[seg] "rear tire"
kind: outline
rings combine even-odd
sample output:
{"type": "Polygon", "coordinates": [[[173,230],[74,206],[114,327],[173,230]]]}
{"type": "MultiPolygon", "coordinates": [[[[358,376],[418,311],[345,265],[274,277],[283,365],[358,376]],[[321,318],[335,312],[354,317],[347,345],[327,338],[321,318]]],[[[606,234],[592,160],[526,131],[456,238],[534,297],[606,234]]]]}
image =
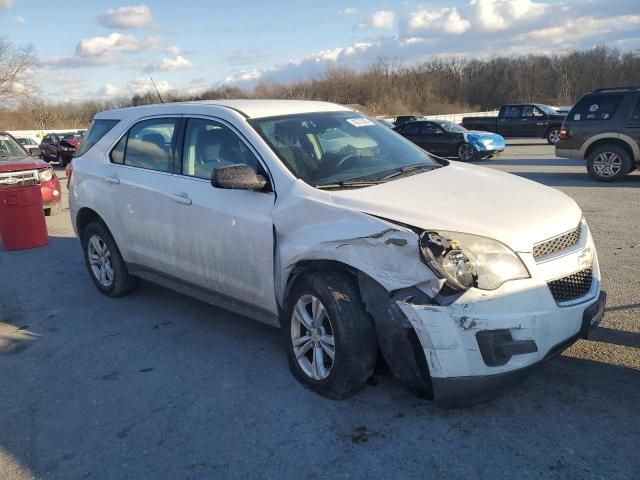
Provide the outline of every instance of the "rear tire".
{"type": "Polygon", "coordinates": [[[548,130],[546,137],[547,142],[551,145],[555,145],[560,139],[560,127],[553,127],[548,130]]]}
{"type": "Polygon", "coordinates": [[[613,144],[609,144],[596,149],[587,157],[587,170],[590,176],[595,180],[603,182],[609,182],[618,181],[630,172],[632,167],[631,159],[628,153],[620,146],[613,144]]]}
{"type": "Polygon", "coordinates": [[[303,274],[292,287],[286,300],[282,315],[282,327],[290,369],[295,378],[305,386],[328,398],[341,399],[351,396],[360,390],[373,373],[376,364],[378,351],[373,321],[366,312],[357,289],[347,275],[335,272],[316,272],[303,274]]]}
{"type": "Polygon", "coordinates": [[[139,285],[139,278],[129,274],[128,270],[114,239],[105,225],[101,222],[96,221],[89,224],[82,233],[82,243],[86,267],[96,287],[104,294],[111,297],[123,296],[134,290],[139,285]]]}

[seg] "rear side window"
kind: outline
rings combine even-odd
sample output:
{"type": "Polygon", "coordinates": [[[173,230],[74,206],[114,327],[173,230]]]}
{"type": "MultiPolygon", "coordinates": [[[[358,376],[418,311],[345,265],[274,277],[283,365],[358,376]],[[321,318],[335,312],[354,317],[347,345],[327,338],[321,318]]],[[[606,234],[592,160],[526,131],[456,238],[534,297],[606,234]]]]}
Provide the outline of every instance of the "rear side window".
{"type": "Polygon", "coordinates": [[[419,125],[414,123],[410,123],[412,124],[407,124],[402,127],[399,131],[403,134],[414,135],[418,135],[419,133],[419,125]]]}
{"type": "Polygon", "coordinates": [[[640,98],[639,98],[632,113],[632,120],[636,121],[640,121],[640,98]]]}
{"type": "Polygon", "coordinates": [[[514,105],[509,105],[504,107],[504,110],[502,116],[504,118],[518,118],[523,116],[523,110],[522,106],[514,105]]]}
{"type": "Polygon", "coordinates": [[[98,119],[93,121],[87,133],[82,138],[75,156],[77,157],[83,155],[119,122],[119,120],[114,120],[98,119]]]}
{"type": "Polygon", "coordinates": [[[169,172],[173,170],[171,149],[178,119],[174,118],[159,118],[142,121],[134,125],[128,132],[116,145],[111,152],[110,156],[113,163],[163,172],[169,172]]]}
{"type": "Polygon", "coordinates": [[[568,116],[569,119],[575,121],[606,121],[612,119],[623,97],[622,95],[589,95],[582,98],[573,108],[568,116]]]}

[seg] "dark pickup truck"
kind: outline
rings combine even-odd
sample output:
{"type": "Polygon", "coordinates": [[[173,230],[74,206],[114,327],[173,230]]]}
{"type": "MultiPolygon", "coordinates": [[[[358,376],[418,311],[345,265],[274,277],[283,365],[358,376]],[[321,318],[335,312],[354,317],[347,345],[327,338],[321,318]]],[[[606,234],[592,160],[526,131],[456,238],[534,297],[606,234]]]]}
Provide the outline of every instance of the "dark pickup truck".
{"type": "Polygon", "coordinates": [[[549,144],[555,145],[559,139],[561,126],[566,114],[559,113],[551,106],[540,104],[512,104],[501,106],[498,117],[463,117],[462,126],[469,130],[479,130],[497,133],[505,137],[531,137],[546,138],[549,144]]]}

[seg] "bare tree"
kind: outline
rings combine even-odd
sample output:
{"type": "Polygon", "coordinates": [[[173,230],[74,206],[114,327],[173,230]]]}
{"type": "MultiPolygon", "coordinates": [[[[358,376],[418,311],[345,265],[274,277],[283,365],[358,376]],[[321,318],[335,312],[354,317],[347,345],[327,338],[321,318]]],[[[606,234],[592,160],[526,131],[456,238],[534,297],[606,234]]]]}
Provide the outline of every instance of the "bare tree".
{"type": "Polygon", "coordinates": [[[38,62],[33,46],[29,45],[21,47],[16,47],[7,41],[5,37],[0,36],[0,103],[7,103],[32,92],[32,87],[29,74],[38,62]]]}

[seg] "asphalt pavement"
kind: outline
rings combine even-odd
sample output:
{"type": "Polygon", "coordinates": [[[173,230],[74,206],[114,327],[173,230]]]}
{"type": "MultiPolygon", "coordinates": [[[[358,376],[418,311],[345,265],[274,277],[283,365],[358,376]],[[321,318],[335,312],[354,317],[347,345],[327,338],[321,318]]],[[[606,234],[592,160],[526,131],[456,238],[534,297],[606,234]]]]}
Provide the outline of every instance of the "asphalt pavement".
{"type": "Polygon", "coordinates": [[[106,298],[95,289],[84,267],[80,246],[74,237],[65,200],[63,215],[47,218],[50,244],[34,250],[0,253],[0,479],[285,479],[358,478],[591,479],[628,479],[640,477],[640,245],[640,173],[631,174],[624,182],[609,185],[591,182],[581,161],[554,158],[553,148],[538,140],[511,140],[503,157],[478,163],[538,181],[566,192],[581,205],[596,241],[603,278],[609,301],[605,319],[590,341],[581,340],[559,358],[541,367],[503,396],[485,404],[461,410],[446,410],[412,396],[387,373],[354,397],[343,401],[329,401],[301,387],[289,373],[280,331],[145,282],[133,295],[119,299],[106,298]]]}

